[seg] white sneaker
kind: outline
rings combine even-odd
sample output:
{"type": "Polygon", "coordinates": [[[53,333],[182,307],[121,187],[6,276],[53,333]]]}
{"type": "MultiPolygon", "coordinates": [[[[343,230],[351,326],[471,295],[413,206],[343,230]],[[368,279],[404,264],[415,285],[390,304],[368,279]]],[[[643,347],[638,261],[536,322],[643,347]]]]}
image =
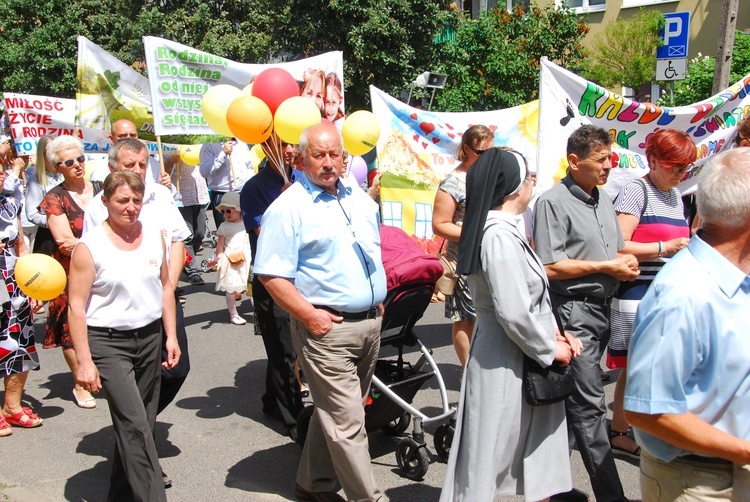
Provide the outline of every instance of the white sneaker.
{"type": "Polygon", "coordinates": [[[240,316],[236,314],[230,317],[230,321],[232,324],[239,325],[244,325],[248,322],[245,319],[240,316]]]}

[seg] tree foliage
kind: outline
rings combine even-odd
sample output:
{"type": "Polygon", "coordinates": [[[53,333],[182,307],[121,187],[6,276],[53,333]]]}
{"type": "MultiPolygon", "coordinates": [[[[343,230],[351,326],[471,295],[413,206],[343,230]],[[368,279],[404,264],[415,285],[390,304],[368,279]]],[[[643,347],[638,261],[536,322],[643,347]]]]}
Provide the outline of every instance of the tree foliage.
{"type": "MultiPolygon", "coordinates": [[[[675,82],[674,95],[674,106],[685,106],[705,100],[712,96],[712,91],[715,66],[715,58],[711,56],[705,56],[699,53],[696,57],[690,60],[688,64],[687,79],[675,82]]],[[[750,74],[750,36],[738,30],[735,34],[735,41],[733,47],[730,77],[730,85],[750,74]]],[[[663,95],[658,103],[663,106],[670,106],[668,93],[663,95]]]]}
{"type": "Polygon", "coordinates": [[[441,45],[437,70],[448,75],[447,86],[436,95],[437,108],[448,111],[467,111],[494,110],[522,104],[538,98],[539,62],[543,55],[565,67],[577,67],[583,56],[581,43],[588,30],[587,23],[581,22],[569,8],[548,6],[543,9],[533,5],[527,13],[520,4],[512,13],[497,8],[481,13],[478,20],[473,20],[463,12],[452,12],[452,22],[455,26],[455,38],[441,45]]]}
{"type": "Polygon", "coordinates": [[[606,27],[604,31],[595,37],[584,65],[584,77],[609,88],[624,86],[634,89],[637,99],[642,98],[640,94],[644,85],[652,81],[656,65],[656,49],[664,43],[659,34],[660,29],[664,26],[664,15],[657,10],[641,8],[639,12],[629,19],[619,19],[606,27]]]}

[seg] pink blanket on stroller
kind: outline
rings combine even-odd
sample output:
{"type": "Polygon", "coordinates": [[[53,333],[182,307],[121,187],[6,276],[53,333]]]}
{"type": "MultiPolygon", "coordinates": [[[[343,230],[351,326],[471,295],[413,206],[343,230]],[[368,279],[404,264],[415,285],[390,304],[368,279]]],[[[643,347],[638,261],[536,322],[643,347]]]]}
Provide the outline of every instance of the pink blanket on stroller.
{"type": "Polygon", "coordinates": [[[443,267],[437,257],[429,255],[422,251],[410,236],[409,236],[400,228],[381,224],[380,229],[382,259],[387,279],[387,287],[389,291],[396,287],[411,284],[424,284],[429,283],[433,284],[443,275],[443,267]]]}

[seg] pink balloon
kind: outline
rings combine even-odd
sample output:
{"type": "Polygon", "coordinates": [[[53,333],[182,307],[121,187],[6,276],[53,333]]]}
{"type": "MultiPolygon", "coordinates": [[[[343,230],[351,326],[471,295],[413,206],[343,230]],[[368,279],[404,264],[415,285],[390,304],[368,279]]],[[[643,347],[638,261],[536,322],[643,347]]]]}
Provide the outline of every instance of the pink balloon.
{"type": "Polygon", "coordinates": [[[368,168],[366,161],[360,156],[356,156],[351,159],[349,167],[349,171],[353,177],[354,176],[357,181],[357,185],[362,185],[367,178],[367,174],[368,168]]]}

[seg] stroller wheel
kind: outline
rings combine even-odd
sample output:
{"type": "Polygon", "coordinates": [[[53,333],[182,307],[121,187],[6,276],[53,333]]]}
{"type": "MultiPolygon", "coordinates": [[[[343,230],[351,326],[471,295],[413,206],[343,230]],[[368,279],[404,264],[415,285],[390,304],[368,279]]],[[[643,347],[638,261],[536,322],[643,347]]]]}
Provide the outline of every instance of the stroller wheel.
{"type": "Polygon", "coordinates": [[[209,271],[208,268],[208,260],[205,259],[201,261],[201,269],[204,273],[209,271]]]}
{"type": "Polygon", "coordinates": [[[436,453],[437,453],[442,461],[447,462],[455,431],[454,425],[443,424],[437,428],[434,437],[434,445],[436,453]]]}
{"type": "Polygon", "coordinates": [[[208,243],[208,246],[211,248],[216,248],[217,244],[217,237],[213,235],[212,235],[208,243]]]}
{"type": "Polygon", "coordinates": [[[412,438],[405,438],[398,442],[396,453],[397,462],[403,473],[403,476],[409,479],[418,481],[423,479],[429,467],[429,460],[425,445],[419,444],[412,438]]]}
{"type": "Polygon", "coordinates": [[[411,416],[408,412],[404,411],[401,415],[396,418],[382,427],[381,430],[386,434],[392,436],[396,436],[403,433],[409,426],[411,420],[411,416]]]}
{"type": "Polygon", "coordinates": [[[296,441],[300,446],[304,445],[308,431],[310,423],[314,410],[314,406],[310,405],[305,407],[300,413],[297,418],[297,436],[296,441]]]}

